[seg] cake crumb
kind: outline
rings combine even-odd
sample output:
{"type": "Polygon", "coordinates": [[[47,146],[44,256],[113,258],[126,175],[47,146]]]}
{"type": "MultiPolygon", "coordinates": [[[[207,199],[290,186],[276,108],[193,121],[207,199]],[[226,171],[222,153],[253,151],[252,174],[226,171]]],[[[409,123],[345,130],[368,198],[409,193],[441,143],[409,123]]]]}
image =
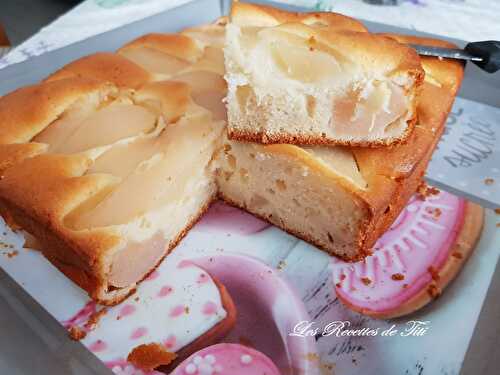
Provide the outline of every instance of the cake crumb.
{"type": "Polygon", "coordinates": [[[149,344],[143,344],[136,347],[131,351],[127,357],[127,361],[131,363],[138,368],[148,372],[152,371],[156,368],[163,365],[168,365],[176,359],[177,355],[174,353],[167,351],[165,347],[157,343],[151,343],[149,344]]]}
{"type": "Polygon", "coordinates": [[[9,252],[5,252],[4,255],[5,255],[10,259],[11,259],[17,256],[20,253],[16,250],[9,252]]]}
{"type": "Polygon", "coordinates": [[[421,183],[417,189],[417,198],[424,201],[426,200],[426,198],[440,193],[439,189],[429,186],[424,183],[421,183]]]}
{"type": "Polygon", "coordinates": [[[500,222],[496,224],[496,227],[500,227],[500,222]]]}
{"type": "Polygon", "coordinates": [[[436,299],[441,293],[440,289],[434,284],[430,284],[427,289],[427,291],[431,298],[436,299]]]}
{"type": "Polygon", "coordinates": [[[462,259],[463,257],[463,255],[459,252],[454,252],[453,251],[452,256],[458,259],[462,259]]]}
{"type": "Polygon", "coordinates": [[[497,215],[500,215],[500,208],[495,208],[494,211],[497,215]]]}
{"type": "Polygon", "coordinates": [[[486,178],[484,181],[485,184],[487,185],[491,185],[496,181],[492,178],[486,178]]]}
{"type": "Polygon", "coordinates": [[[440,278],[439,272],[433,266],[429,266],[428,268],[428,272],[430,273],[433,280],[438,281],[440,278]]]}
{"type": "Polygon", "coordinates": [[[401,281],[405,279],[405,278],[404,274],[398,273],[396,273],[391,275],[391,279],[395,281],[401,281]]]}
{"type": "Polygon", "coordinates": [[[373,282],[372,281],[370,278],[366,277],[362,277],[361,280],[363,284],[368,286],[369,285],[373,282]]]}
{"type": "Polygon", "coordinates": [[[79,341],[85,338],[87,333],[84,330],[77,326],[71,326],[68,330],[69,336],[72,340],[77,341],[79,341]]]}
{"type": "Polygon", "coordinates": [[[98,324],[100,319],[107,313],[107,309],[106,308],[102,308],[102,309],[91,314],[89,318],[85,324],[84,323],[84,328],[89,331],[91,331],[95,329],[96,328],[98,324]]]}
{"type": "Polygon", "coordinates": [[[310,352],[305,355],[306,360],[313,362],[319,362],[320,358],[318,354],[310,352]]]}
{"type": "Polygon", "coordinates": [[[433,214],[435,219],[437,219],[441,216],[442,212],[441,209],[437,208],[435,208],[433,214]]]}
{"type": "Polygon", "coordinates": [[[286,262],[282,260],[280,260],[277,266],[277,269],[280,270],[284,269],[286,266],[286,262]]]}

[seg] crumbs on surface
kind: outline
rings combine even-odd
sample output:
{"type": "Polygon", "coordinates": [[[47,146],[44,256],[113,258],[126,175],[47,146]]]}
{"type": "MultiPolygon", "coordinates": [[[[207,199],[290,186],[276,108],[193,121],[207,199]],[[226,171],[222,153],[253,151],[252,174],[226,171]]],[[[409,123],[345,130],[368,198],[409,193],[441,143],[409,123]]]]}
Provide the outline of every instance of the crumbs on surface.
{"type": "Polygon", "coordinates": [[[429,266],[428,268],[428,272],[430,273],[433,280],[437,281],[441,278],[440,277],[438,270],[436,270],[436,268],[432,266],[429,266]]]}
{"type": "MultiPolygon", "coordinates": [[[[404,274],[398,273],[396,273],[391,275],[391,279],[395,281],[401,281],[405,279],[405,278],[404,274]]],[[[406,283],[405,285],[407,285],[406,283]]]]}
{"type": "Polygon", "coordinates": [[[437,219],[441,216],[442,212],[440,208],[435,208],[433,211],[433,215],[435,219],[437,219]]]}
{"type": "Polygon", "coordinates": [[[495,208],[494,211],[497,215],[500,215],[500,208],[495,208]]]}
{"type": "Polygon", "coordinates": [[[319,365],[320,373],[323,375],[330,375],[334,374],[335,363],[321,362],[320,363],[320,367],[319,365]]]}
{"type": "Polygon", "coordinates": [[[97,326],[99,322],[100,319],[107,313],[107,309],[106,308],[102,308],[102,309],[91,314],[84,326],[84,328],[90,331],[94,330],[97,326]]]}
{"type": "Polygon", "coordinates": [[[492,178],[486,178],[484,181],[485,184],[487,185],[491,185],[496,181],[492,178]]]}
{"type": "Polygon", "coordinates": [[[277,269],[280,270],[281,270],[286,267],[286,262],[284,260],[280,260],[277,266],[277,269]]]}
{"type": "Polygon", "coordinates": [[[430,284],[427,289],[427,291],[431,298],[435,299],[435,298],[439,297],[439,296],[441,293],[440,289],[434,284],[430,284]]]}
{"type": "Polygon", "coordinates": [[[86,336],[87,332],[77,326],[71,326],[68,330],[69,336],[72,340],[77,341],[84,339],[86,336]]]}
{"type": "Polygon", "coordinates": [[[417,189],[417,198],[424,201],[426,200],[426,198],[440,193],[440,190],[434,187],[429,186],[422,182],[417,189]]]}
{"type": "Polygon", "coordinates": [[[372,280],[370,278],[366,277],[362,277],[361,280],[363,284],[367,286],[371,284],[372,282],[372,280]]]}
{"type": "MultiPolygon", "coordinates": [[[[16,257],[19,253],[19,251],[15,250],[11,251],[5,251],[1,253],[6,256],[10,259],[16,257]]],[[[11,248],[14,246],[12,245],[8,246],[7,247],[7,248],[11,248]]]]}
{"type": "Polygon", "coordinates": [[[312,362],[319,362],[320,358],[318,354],[310,352],[305,355],[305,359],[312,362]]]}
{"type": "Polygon", "coordinates": [[[167,351],[163,345],[156,343],[150,343],[148,344],[143,344],[136,347],[129,353],[127,357],[127,361],[131,363],[135,366],[145,371],[151,371],[160,366],[164,365],[168,365],[176,359],[177,355],[174,353],[167,351]]]}

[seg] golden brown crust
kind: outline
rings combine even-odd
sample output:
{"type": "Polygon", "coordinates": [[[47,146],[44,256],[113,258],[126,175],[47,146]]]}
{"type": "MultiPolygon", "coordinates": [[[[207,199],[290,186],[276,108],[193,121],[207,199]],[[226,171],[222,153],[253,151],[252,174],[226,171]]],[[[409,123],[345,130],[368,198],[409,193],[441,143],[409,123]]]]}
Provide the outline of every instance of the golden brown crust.
{"type": "Polygon", "coordinates": [[[186,35],[178,34],[167,34],[151,33],[138,38],[120,48],[117,53],[125,52],[127,50],[139,48],[148,48],[156,50],[186,61],[193,63],[202,56],[203,50],[196,41],[196,40],[186,35]]]}
{"type": "Polygon", "coordinates": [[[244,3],[233,1],[230,17],[232,22],[242,26],[275,26],[284,23],[302,23],[313,26],[322,27],[328,26],[331,30],[349,30],[361,32],[367,32],[366,27],[360,21],[344,15],[332,12],[316,12],[308,13],[288,12],[270,6],[244,3]]]}
{"type": "MultiPolygon", "coordinates": [[[[376,241],[390,226],[397,217],[408,201],[418,188],[434,150],[444,130],[446,120],[463,76],[463,69],[460,64],[451,69],[436,68],[441,63],[449,66],[447,61],[441,61],[436,58],[428,58],[422,61],[423,68],[427,71],[429,67],[434,68],[436,82],[454,82],[453,86],[446,84],[439,87],[426,81],[422,86],[422,90],[419,97],[417,111],[419,120],[414,130],[406,142],[393,147],[376,149],[354,148],[352,150],[361,172],[370,187],[370,192],[361,192],[372,208],[374,216],[379,219],[372,223],[365,245],[370,248],[376,241]]],[[[426,38],[411,37],[411,43],[427,44],[430,40],[426,38]]]]}
{"type": "Polygon", "coordinates": [[[430,270],[432,277],[431,281],[424,287],[418,293],[398,307],[387,311],[379,312],[359,308],[342,299],[342,302],[354,310],[366,315],[379,319],[390,319],[400,317],[414,312],[420,309],[439,296],[452,280],[454,280],[475,248],[483,228],[484,216],[484,208],[470,202],[465,203],[464,219],[463,223],[451,248],[449,254],[445,263],[440,270],[430,270]]]}
{"type": "Polygon", "coordinates": [[[381,147],[394,146],[405,142],[412,132],[417,121],[416,115],[407,122],[408,126],[403,134],[398,138],[390,138],[371,141],[364,141],[342,140],[327,137],[326,135],[318,136],[300,134],[274,133],[268,133],[263,130],[254,131],[250,132],[244,129],[232,127],[228,127],[228,139],[244,142],[257,143],[268,145],[275,144],[290,144],[301,145],[324,146],[332,145],[339,146],[362,147],[374,148],[381,147]]]}
{"type": "MultiPolygon", "coordinates": [[[[463,77],[464,65],[460,60],[446,59],[440,60],[436,58],[421,56],[422,64],[424,68],[426,75],[438,80],[441,85],[446,86],[454,96],[458,91],[463,77]]],[[[407,35],[389,34],[379,34],[396,40],[401,43],[408,43],[426,45],[447,48],[458,48],[455,44],[442,40],[430,38],[419,37],[407,35]]]]}
{"type": "Polygon", "coordinates": [[[20,163],[23,159],[29,158],[42,153],[46,152],[48,148],[46,144],[36,143],[23,143],[19,144],[0,144],[0,176],[2,176],[4,171],[13,165],[20,163]]]}
{"type": "Polygon", "coordinates": [[[113,93],[113,87],[104,82],[86,78],[73,77],[20,88],[2,97],[0,101],[0,144],[27,143],[60,115],[67,108],[77,100],[87,95],[97,94],[104,96],[113,93]]]}
{"type": "Polygon", "coordinates": [[[98,229],[82,232],[75,232],[67,228],[64,224],[65,217],[89,198],[101,190],[107,189],[115,184],[115,179],[109,175],[83,175],[90,162],[84,155],[60,155],[42,154],[23,161],[14,168],[7,169],[4,173],[4,177],[0,182],[0,210],[13,218],[15,222],[38,239],[48,251],[43,254],[50,260],[57,259],[62,263],[71,265],[90,277],[76,277],[76,273],[71,272],[71,276],[75,276],[74,280],[91,294],[97,294],[96,288],[104,283],[104,273],[102,261],[105,253],[118,244],[121,240],[112,230],[98,229]]]}
{"type": "Polygon", "coordinates": [[[97,80],[110,82],[119,87],[136,88],[148,81],[152,80],[150,73],[126,58],[118,54],[106,52],[100,52],[79,59],[65,66],[45,79],[45,81],[52,81],[72,77],[80,77],[93,78],[97,80]]]}

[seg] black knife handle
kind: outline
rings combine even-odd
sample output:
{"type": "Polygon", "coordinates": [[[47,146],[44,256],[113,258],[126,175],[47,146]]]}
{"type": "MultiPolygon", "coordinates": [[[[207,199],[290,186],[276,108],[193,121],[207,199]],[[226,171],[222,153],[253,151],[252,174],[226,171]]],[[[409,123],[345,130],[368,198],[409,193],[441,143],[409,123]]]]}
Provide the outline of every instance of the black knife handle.
{"type": "Polygon", "coordinates": [[[470,53],[483,59],[483,61],[478,62],[474,61],[474,63],[484,70],[489,73],[494,73],[500,69],[500,41],[483,41],[479,42],[473,42],[466,45],[464,49],[465,51],[470,53]]]}

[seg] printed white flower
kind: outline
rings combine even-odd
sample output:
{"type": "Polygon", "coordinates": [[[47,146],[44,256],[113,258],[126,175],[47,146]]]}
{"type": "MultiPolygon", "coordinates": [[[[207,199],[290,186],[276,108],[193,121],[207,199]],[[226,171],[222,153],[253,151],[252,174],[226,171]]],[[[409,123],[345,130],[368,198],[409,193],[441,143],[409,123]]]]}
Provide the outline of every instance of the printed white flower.
{"type": "Polygon", "coordinates": [[[194,357],[192,361],[185,367],[184,372],[189,375],[195,374],[198,375],[213,375],[222,372],[222,367],[216,364],[216,359],[214,355],[209,354],[203,357],[198,355],[194,357]]]}
{"type": "Polygon", "coordinates": [[[132,365],[127,365],[124,367],[117,365],[112,368],[113,373],[117,375],[144,375],[143,371],[136,368],[132,365]]]}

